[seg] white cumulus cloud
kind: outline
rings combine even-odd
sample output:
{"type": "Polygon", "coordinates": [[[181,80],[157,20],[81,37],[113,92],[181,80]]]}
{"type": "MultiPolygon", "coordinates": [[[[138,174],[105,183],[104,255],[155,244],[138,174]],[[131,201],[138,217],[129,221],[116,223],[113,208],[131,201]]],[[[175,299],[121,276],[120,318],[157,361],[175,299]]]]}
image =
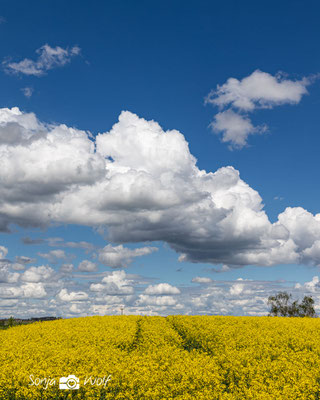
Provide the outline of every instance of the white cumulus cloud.
{"type": "Polygon", "coordinates": [[[92,272],[97,270],[97,265],[94,263],[88,260],[82,260],[79,265],[78,268],[78,270],[85,272],[92,272]]]}
{"type": "Polygon", "coordinates": [[[150,295],[169,295],[180,294],[180,290],[178,288],[167,283],[159,283],[161,284],[154,285],[150,285],[146,288],[145,293],[145,294],[150,295]]]}
{"type": "Polygon", "coordinates": [[[240,80],[234,78],[230,78],[222,85],[218,85],[216,90],[212,90],[206,98],[206,102],[225,110],[219,113],[215,116],[211,126],[215,133],[222,133],[222,141],[230,143],[230,148],[241,148],[245,146],[249,135],[260,133],[266,130],[266,126],[254,126],[246,114],[260,108],[271,108],[285,104],[298,104],[301,100],[302,96],[308,94],[307,86],[311,84],[314,79],[305,77],[300,80],[293,80],[287,79],[279,73],[274,76],[268,73],[257,70],[250,75],[240,80]]]}
{"type": "Polygon", "coordinates": [[[90,285],[90,290],[93,292],[102,292],[108,295],[131,295],[134,291],[132,284],[132,280],[128,279],[126,273],[122,269],[118,271],[114,271],[110,274],[106,276],[102,279],[101,283],[93,284],[90,285]]]}
{"type": "Polygon", "coordinates": [[[57,296],[60,300],[65,302],[80,301],[87,300],[88,298],[88,294],[82,291],[74,292],[73,291],[69,292],[68,293],[67,289],[61,289],[57,296]]]}
{"type": "Polygon", "coordinates": [[[8,253],[8,249],[4,246],[0,246],[0,259],[4,259],[8,253]]]}
{"type": "Polygon", "coordinates": [[[25,282],[41,282],[49,279],[53,276],[54,272],[54,271],[51,267],[47,266],[41,266],[37,267],[31,267],[24,272],[23,272],[21,276],[21,280],[25,282]]]}
{"type": "Polygon", "coordinates": [[[7,264],[0,264],[0,283],[12,283],[17,282],[19,278],[19,274],[15,272],[16,273],[12,273],[9,268],[9,265],[7,264]]]}
{"type": "Polygon", "coordinates": [[[218,134],[222,133],[222,142],[231,143],[231,148],[240,148],[244,147],[247,143],[247,139],[249,135],[255,134],[260,132],[261,133],[265,131],[267,127],[257,127],[252,124],[249,118],[244,116],[237,113],[232,110],[226,110],[215,115],[214,120],[211,124],[213,131],[218,134]]]}
{"type": "Polygon", "coordinates": [[[274,76],[268,73],[257,70],[250,75],[240,80],[233,78],[229,78],[225,84],[219,85],[216,90],[211,91],[207,98],[207,101],[217,106],[222,107],[231,105],[236,108],[246,111],[251,111],[257,108],[269,108],[283,104],[295,104],[299,103],[303,95],[308,93],[306,87],[311,84],[311,80],[305,77],[300,80],[293,80],[285,79],[280,73],[274,76]]]}
{"type": "Polygon", "coordinates": [[[212,279],[207,277],[196,277],[192,279],[192,282],[197,283],[211,283],[212,281],[212,279]]]}
{"type": "Polygon", "coordinates": [[[171,296],[151,296],[146,294],[142,294],[138,296],[140,297],[139,298],[136,303],[138,305],[144,305],[163,306],[173,306],[177,304],[177,300],[171,296]]]}
{"type": "Polygon", "coordinates": [[[47,293],[43,284],[44,283],[38,282],[29,282],[20,286],[23,294],[23,297],[28,298],[42,298],[46,297],[47,293]]]}

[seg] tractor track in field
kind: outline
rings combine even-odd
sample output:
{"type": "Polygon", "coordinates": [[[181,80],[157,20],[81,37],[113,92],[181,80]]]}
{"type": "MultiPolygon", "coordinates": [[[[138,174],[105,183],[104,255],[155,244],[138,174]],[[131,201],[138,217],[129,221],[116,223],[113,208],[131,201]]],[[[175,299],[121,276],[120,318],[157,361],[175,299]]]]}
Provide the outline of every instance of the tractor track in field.
{"type": "Polygon", "coordinates": [[[171,318],[170,320],[166,318],[166,320],[171,327],[176,331],[181,338],[182,340],[182,345],[183,349],[189,352],[191,352],[195,350],[201,352],[203,352],[209,355],[211,354],[211,352],[203,346],[203,344],[196,338],[188,334],[187,331],[180,326],[174,321],[171,318]]]}
{"type": "Polygon", "coordinates": [[[126,351],[129,353],[133,351],[138,348],[140,343],[142,339],[141,326],[142,322],[142,318],[139,318],[136,323],[136,331],[133,338],[132,342],[128,344],[120,346],[121,350],[126,351]]]}

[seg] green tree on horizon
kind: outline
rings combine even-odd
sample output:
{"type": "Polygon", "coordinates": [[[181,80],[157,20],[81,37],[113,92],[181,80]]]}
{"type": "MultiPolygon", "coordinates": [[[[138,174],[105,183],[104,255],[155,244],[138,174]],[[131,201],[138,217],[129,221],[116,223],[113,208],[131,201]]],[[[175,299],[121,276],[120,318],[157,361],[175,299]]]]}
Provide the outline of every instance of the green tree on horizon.
{"type": "Polygon", "coordinates": [[[269,316],[297,317],[316,317],[316,313],[314,307],[314,299],[310,296],[305,296],[300,304],[299,304],[297,300],[291,302],[292,295],[283,291],[273,296],[269,296],[268,303],[271,307],[269,314],[269,316]]]}

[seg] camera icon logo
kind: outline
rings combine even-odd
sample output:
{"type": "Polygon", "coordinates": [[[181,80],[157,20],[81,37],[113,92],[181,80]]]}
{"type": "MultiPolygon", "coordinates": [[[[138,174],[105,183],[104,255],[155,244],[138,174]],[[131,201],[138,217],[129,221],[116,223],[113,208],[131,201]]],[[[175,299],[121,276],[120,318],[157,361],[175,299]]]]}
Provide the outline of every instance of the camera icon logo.
{"type": "Polygon", "coordinates": [[[59,381],[59,389],[67,389],[72,390],[79,389],[79,378],[78,378],[74,375],[70,375],[67,377],[61,377],[59,381]]]}

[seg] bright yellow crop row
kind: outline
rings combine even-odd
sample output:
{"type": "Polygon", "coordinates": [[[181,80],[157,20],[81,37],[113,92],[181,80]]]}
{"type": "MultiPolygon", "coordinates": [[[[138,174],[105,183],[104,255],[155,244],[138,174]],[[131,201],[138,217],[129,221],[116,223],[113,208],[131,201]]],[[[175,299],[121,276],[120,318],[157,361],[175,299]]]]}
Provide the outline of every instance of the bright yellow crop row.
{"type": "Polygon", "coordinates": [[[0,332],[0,399],[12,400],[33,399],[134,399],[229,400],[233,399],[276,400],[320,399],[320,319],[255,317],[221,317],[193,316],[150,317],[130,316],[105,316],[53,321],[12,328],[0,332]],[[73,374],[80,378],[80,390],[59,390],[59,378],[73,374]]]}

